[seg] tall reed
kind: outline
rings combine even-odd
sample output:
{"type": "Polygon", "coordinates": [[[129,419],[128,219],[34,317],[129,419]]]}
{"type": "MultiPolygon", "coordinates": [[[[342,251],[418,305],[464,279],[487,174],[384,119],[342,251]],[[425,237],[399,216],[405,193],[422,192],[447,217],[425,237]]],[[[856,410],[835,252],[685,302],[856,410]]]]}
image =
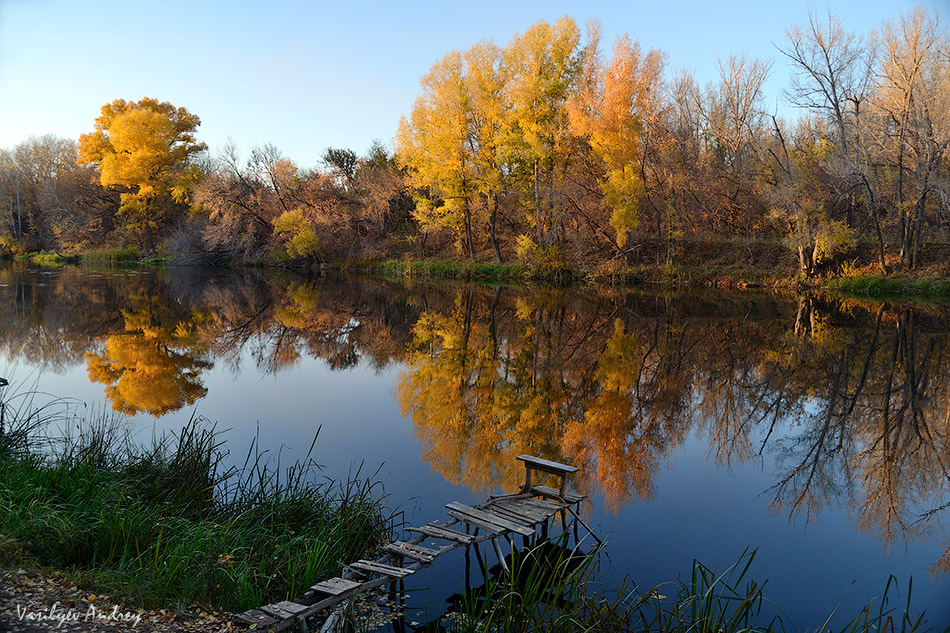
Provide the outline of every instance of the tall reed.
{"type": "Polygon", "coordinates": [[[69,424],[72,431],[58,436],[49,433],[53,420],[49,409],[23,409],[25,414],[9,409],[0,445],[0,564],[29,561],[89,576],[99,592],[112,592],[146,605],[188,605],[196,602],[230,610],[244,610],[274,601],[299,597],[316,580],[338,574],[340,562],[357,558],[389,537],[394,521],[380,484],[358,470],[344,483],[323,478],[311,452],[285,469],[254,441],[242,467],[225,467],[227,453],[219,430],[202,419],[192,419],[178,434],[154,437],[150,444],[136,444],[123,420],[106,415],[69,424]]]}

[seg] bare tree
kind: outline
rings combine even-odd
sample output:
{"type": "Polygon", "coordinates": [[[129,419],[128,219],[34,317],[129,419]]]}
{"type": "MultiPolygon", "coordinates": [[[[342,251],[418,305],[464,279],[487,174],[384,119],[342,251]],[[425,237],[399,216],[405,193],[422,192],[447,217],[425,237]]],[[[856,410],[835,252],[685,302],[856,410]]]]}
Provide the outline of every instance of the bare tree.
{"type": "Polygon", "coordinates": [[[853,208],[855,190],[863,190],[874,226],[878,244],[879,266],[887,273],[883,235],[880,224],[879,197],[876,193],[873,165],[869,156],[867,135],[862,133],[862,126],[867,116],[865,105],[871,85],[875,60],[875,48],[868,39],[845,30],[837,16],[829,13],[827,23],[822,24],[814,13],[810,15],[807,27],[794,26],[786,31],[787,47],[779,49],[789,62],[795,72],[785,96],[795,106],[820,113],[830,120],[839,149],[835,162],[843,184],[842,193],[848,197],[853,208]]]}

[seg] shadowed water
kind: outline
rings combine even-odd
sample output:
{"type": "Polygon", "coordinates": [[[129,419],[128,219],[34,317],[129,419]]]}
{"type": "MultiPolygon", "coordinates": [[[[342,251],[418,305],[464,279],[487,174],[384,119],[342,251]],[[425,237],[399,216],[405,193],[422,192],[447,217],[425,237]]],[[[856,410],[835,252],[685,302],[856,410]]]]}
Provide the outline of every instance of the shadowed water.
{"type": "MultiPolygon", "coordinates": [[[[912,575],[914,606],[928,611],[934,624],[950,624],[950,529],[950,406],[949,311],[945,306],[761,294],[684,291],[540,290],[415,283],[368,278],[311,279],[252,271],[220,273],[184,268],[153,270],[38,269],[8,264],[0,270],[0,370],[15,390],[31,388],[126,414],[141,432],[180,427],[195,412],[225,427],[238,452],[254,437],[282,460],[302,456],[319,427],[316,457],[331,478],[359,468],[384,480],[391,501],[414,524],[444,517],[444,502],[476,502],[492,491],[517,487],[523,471],[515,456],[526,453],[581,466],[572,487],[589,496],[584,517],[610,540],[600,574],[611,585],[627,578],[646,588],[688,572],[693,557],[714,568],[734,563],[747,547],[759,550],[750,575],[770,582],[766,591],[799,629],[820,625],[843,596],[842,612],[854,614],[896,574],[903,597],[912,575]]],[[[421,589],[460,585],[460,566],[441,562],[411,580],[412,600],[436,610],[449,591],[421,589]]]]}

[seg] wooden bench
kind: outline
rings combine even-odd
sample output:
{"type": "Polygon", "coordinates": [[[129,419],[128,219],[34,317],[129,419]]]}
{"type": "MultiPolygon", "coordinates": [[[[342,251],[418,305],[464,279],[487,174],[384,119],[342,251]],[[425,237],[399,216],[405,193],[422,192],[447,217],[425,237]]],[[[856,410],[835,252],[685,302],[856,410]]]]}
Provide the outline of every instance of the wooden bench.
{"type": "Polygon", "coordinates": [[[533,483],[533,470],[554,475],[560,477],[560,487],[556,497],[563,501],[566,497],[567,475],[577,472],[579,468],[527,455],[520,455],[516,458],[524,463],[526,471],[525,483],[521,488],[522,493],[537,492],[545,496],[554,496],[549,494],[553,489],[543,486],[538,486],[533,483]]]}

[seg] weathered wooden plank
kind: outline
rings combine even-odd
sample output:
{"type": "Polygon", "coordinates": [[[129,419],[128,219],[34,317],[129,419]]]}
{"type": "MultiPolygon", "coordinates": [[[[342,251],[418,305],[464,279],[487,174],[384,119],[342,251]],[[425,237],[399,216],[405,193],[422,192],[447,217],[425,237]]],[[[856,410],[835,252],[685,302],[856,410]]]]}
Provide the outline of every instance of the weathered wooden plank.
{"type": "Polygon", "coordinates": [[[295,613],[286,610],[274,604],[269,604],[261,607],[260,610],[269,615],[271,615],[282,620],[295,617],[295,613]]]}
{"type": "Polygon", "coordinates": [[[466,522],[471,523],[471,521],[463,517],[474,518],[489,524],[494,524],[503,530],[512,531],[524,535],[529,536],[533,534],[534,530],[508,519],[492,513],[490,511],[469,506],[456,502],[450,502],[445,507],[463,516],[450,513],[450,514],[466,522]]]}
{"type": "Polygon", "coordinates": [[[526,455],[520,455],[516,458],[525,463],[526,467],[561,476],[564,476],[578,471],[578,467],[576,467],[540,458],[526,455]]]}
{"type": "Polygon", "coordinates": [[[553,515],[562,510],[571,507],[572,504],[565,502],[534,498],[530,498],[522,500],[522,503],[528,507],[532,507],[544,512],[549,513],[553,516],[553,515]]]}
{"type": "Polygon", "coordinates": [[[302,611],[306,610],[306,606],[295,602],[285,601],[282,601],[275,603],[277,607],[289,612],[296,614],[302,611]]]}
{"type": "Polygon", "coordinates": [[[559,490],[547,486],[535,484],[530,489],[531,491],[546,497],[561,499],[570,504],[574,504],[584,499],[586,497],[574,493],[564,492],[563,496],[559,490]]]}
{"type": "Polygon", "coordinates": [[[448,514],[474,527],[484,530],[493,536],[506,532],[507,530],[497,525],[497,524],[482,520],[453,510],[449,510],[448,514]]]}
{"type": "Polygon", "coordinates": [[[474,541],[475,536],[441,526],[433,525],[427,525],[418,528],[412,527],[406,529],[411,532],[418,532],[428,536],[445,540],[453,541],[464,544],[468,544],[474,541]]]}
{"type": "Polygon", "coordinates": [[[349,567],[363,571],[399,578],[412,574],[414,570],[385,564],[361,559],[361,560],[349,564],[349,567]]]}
{"type": "Polygon", "coordinates": [[[546,518],[550,518],[565,508],[569,507],[569,504],[558,502],[553,502],[540,499],[532,499],[507,502],[501,506],[513,511],[524,512],[530,514],[538,514],[542,515],[546,518]]]}
{"type": "Polygon", "coordinates": [[[548,519],[551,515],[536,509],[521,507],[516,507],[498,504],[493,504],[490,509],[494,513],[511,519],[520,522],[529,527],[533,527],[542,522],[548,519]]]}
{"type": "Polygon", "coordinates": [[[279,621],[279,619],[267,614],[260,610],[256,609],[252,609],[239,614],[237,617],[242,620],[250,624],[254,624],[260,627],[267,627],[279,621]]]}
{"type": "Polygon", "coordinates": [[[439,551],[422,546],[403,542],[394,542],[383,547],[383,550],[394,555],[410,558],[427,564],[432,562],[440,555],[439,551]]]}
{"type": "Polygon", "coordinates": [[[341,596],[355,591],[362,583],[344,579],[339,577],[326,580],[310,587],[314,591],[335,596],[341,596]]]}

